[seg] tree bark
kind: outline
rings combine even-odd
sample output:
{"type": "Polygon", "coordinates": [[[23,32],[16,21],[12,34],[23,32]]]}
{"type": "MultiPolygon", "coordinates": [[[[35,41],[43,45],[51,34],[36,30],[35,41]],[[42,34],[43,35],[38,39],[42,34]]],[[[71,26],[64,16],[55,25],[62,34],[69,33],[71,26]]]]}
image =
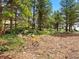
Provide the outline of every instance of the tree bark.
{"type": "Polygon", "coordinates": [[[68,31],[68,23],[66,21],[66,26],[65,29],[67,33],[68,31]]]}
{"type": "Polygon", "coordinates": [[[35,16],[36,10],[36,6],[35,3],[36,5],[36,0],[33,0],[33,18],[32,29],[35,29],[35,16]]]}
{"type": "Polygon", "coordinates": [[[42,21],[41,23],[42,19],[42,14],[39,10],[38,22],[38,28],[41,32],[42,28],[42,21]]]}
{"type": "Polygon", "coordinates": [[[72,24],[69,24],[69,32],[72,32],[72,24]]]}
{"type": "Polygon", "coordinates": [[[12,16],[10,19],[10,31],[12,31],[13,24],[12,20],[12,16]]]}

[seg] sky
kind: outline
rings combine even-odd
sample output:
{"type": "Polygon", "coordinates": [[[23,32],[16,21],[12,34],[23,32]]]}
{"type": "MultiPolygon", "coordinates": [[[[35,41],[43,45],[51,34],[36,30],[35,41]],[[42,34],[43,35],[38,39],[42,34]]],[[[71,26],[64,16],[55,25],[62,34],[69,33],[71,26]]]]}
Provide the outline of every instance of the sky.
{"type": "Polygon", "coordinates": [[[51,0],[53,6],[53,10],[59,10],[60,8],[60,0],[51,0]]]}
{"type": "MultiPolygon", "coordinates": [[[[61,6],[60,5],[60,1],[62,0],[51,0],[53,8],[53,10],[59,10],[61,6]]],[[[75,1],[79,1],[79,0],[75,0],[75,1]]]]}

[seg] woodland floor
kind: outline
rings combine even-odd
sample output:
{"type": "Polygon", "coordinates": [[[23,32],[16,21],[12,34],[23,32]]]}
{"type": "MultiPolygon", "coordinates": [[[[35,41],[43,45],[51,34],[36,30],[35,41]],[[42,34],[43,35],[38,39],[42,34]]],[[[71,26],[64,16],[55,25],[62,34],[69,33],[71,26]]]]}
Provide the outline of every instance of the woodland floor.
{"type": "Polygon", "coordinates": [[[79,59],[79,35],[74,34],[73,36],[73,34],[69,35],[71,34],[67,35],[62,34],[62,35],[53,36],[47,35],[33,36],[35,37],[27,36],[23,36],[23,40],[24,39],[26,43],[16,51],[5,52],[5,53],[0,55],[0,59],[79,59]]]}

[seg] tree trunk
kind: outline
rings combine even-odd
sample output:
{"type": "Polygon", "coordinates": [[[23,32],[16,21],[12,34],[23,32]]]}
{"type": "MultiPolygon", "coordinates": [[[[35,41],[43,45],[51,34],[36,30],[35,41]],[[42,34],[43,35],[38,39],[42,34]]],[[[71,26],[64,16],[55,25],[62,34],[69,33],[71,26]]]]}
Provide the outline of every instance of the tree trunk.
{"type": "Polygon", "coordinates": [[[72,24],[69,24],[69,32],[72,32],[72,24]]]}
{"type": "Polygon", "coordinates": [[[12,16],[10,19],[10,31],[12,31],[13,24],[12,21],[12,16]]]}
{"type": "Polygon", "coordinates": [[[17,23],[17,8],[14,10],[16,11],[15,14],[15,29],[16,31],[17,23]]]}
{"type": "Polygon", "coordinates": [[[68,31],[68,16],[66,12],[66,24],[65,29],[67,33],[68,31]]]}
{"type": "Polygon", "coordinates": [[[42,14],[43,13],[39,12],[38,21],[38,28],[41,32],[42,28],[42,21],[41,23],[42,19],[42,14]]]}
{"type": "Polygon", "coordinates": [[[68,23],[66,23],[66,28],[65,29],[67,33],[68,31],[68,23]]]}
{"type": "Polygon", "coordinates": [[[17,20],[15,16],[15,25],[14,23],[15,29],[15,34],[16,32],[17,24],[17,20]]]}
{"type": "Polygon", "coordinates": [[[59,24],[57,22],[57,31],[59,31],[59,24]]]}
{"type": "Polygon", "coordinates": [[[6,19],[3,25],[3,34],[5,34],[6,30],[6,19]]]}
{"type": "Polygon", "coordinates": [[[36,6],[35,3],[36,5],[36,0],[33,0],[33,18],[32,29],[35,29],[35,16],[36,10],[36,6]]]}
{"type": "Polygon", "coordinates": [[[3,1],[0,0],[0,36],[2,33],[2,13],[3,7],[2,9],[1,2],[3,1]]]}

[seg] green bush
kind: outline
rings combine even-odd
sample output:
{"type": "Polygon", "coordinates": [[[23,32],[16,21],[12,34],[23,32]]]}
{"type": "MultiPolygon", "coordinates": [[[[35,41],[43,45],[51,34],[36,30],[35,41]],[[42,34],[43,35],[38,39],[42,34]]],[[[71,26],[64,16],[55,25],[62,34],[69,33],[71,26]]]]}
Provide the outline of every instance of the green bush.
{"type": "Polygon", "coordinates": [[[0,52],[4,52],[9,50],[9,47],[7,46],[0,46],[0,52]]]}
{"type": "Polygon", "coordinates": [[[42,31],[38,31],[38,34],[43,35],[51,35],[55,33],[57,31],[53,29],[43,29],[42,31]]]}
{"type": "MultiPolygon", "coordinates": [[[[0,38],[8,42],[7,47],[9,47],[9,49],[14,49],[20,46],[24,43],[24,40],[16,35],[12,34],[7,34],[0,37],[0,38]]],[[[5,47],[3,46],[1,46],[1,51],[3,49],[4,51],[3,47],[4,48],[6,49],[6,45],[5,47]]]]}

